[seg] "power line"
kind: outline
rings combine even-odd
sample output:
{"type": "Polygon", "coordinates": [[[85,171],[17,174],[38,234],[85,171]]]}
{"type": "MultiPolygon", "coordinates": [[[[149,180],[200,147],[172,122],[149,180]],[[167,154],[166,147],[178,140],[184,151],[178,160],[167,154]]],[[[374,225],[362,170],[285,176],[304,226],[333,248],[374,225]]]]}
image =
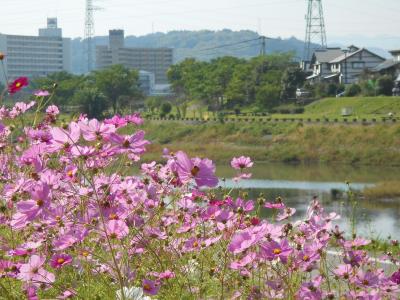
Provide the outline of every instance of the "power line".
{"type": "Polygon", "coordinates": [[[254,41],[257,41],[261,39],[261,37],[258,37],[258,38],[247,40],[241,41],[234,43],[221,45],[209,48],[199,49],[195,51],[199,52],[208,51],[216,49],[224,48],[228,47],[242,44],[247,43],[254,41]]]}

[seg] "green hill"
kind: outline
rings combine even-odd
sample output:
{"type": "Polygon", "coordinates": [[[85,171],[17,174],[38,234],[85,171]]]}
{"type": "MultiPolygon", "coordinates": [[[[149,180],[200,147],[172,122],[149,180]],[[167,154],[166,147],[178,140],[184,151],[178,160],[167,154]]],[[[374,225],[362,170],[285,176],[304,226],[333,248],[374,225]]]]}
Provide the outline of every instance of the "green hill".
{"type": "MultiPolygon", "coordinates": [[[[236,44],[245,41],[257,39],[260,36],[256,32],[249,30],[234,31],[227,29],[215,31],[209,30],[192,31],[184,30],[165,33],[155,33],[142,36],[137,36],[127,35],[125,39],[125,45],[128,47],[167,47],[174,48],[174,59],[176,63],[188,57],[193,57],[199,60],[203,60],[207,61],[217,57],[228,56],[234,56],[242,58],[249,58],[259,55],[260,51],[261,45],[259,40],[241,44],[236,44]],[[235,44],[236,45],[227,47],[220,46],[235,44]],[[215,48],[217,49],[204,51],[204,49],[215,48]]],[[[267,40],[266,53],[294,52],[296,57],[302,57],[304,48],[304,42],[293,37],[284,39],[278,37],[267,40]]],[[[73,73],[77,74],[86,73],[85,41],[80,38],[72,39],[72,61],[73,73]]],[[[108,36],[95,36],[94,41],[95,45],[108,45],[108,36]]],[[[95,49],[93,49],[93,54],[95,57],[95,49]]]]}
{"type": "Polygon", "coordinates": [[[353,112],[352,116],[357,117],[382,117],[387,116],[390,112],[400,117],[400,97],[385,97],[363,97],[341,98],[327,98],[312,103],[306,106],[304,114],[305,117],[341,117],[342,108],[351,108],[353,112]]]}

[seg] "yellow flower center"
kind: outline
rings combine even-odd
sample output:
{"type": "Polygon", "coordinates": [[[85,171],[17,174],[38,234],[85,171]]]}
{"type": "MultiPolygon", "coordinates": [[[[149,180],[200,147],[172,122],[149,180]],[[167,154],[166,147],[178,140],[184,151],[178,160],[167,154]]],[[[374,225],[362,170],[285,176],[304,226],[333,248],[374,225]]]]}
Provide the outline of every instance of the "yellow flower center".
{"type": "Polygon", "coordinates": [[[193,247],[195,248],[199,246],[198,242],[196,241],[193,242],[193,247]]]}
{"type": "Polygon", "coordinates": [[[62,258],[58,258],[57,261],[58,264],[63,264],[65,261],[66,260],[62,258]]]}
{"type": "Polygon", "coordinates": [[[308,255],[304,255],[303,257],[303,261],[307,262],[308,260],[309,262],[310,258],[308,255]]]}
{"type": "Polygon", "coordinates": [[[14,85],[18,88],[21,87],[22,84],[19,82],[18,82],[14,85]]]}
{"type": "Polygon", "coordinates": [[[273,250],[273,252],[276,256],[277,255],[281,254],[282,250],[278,248],[277,248],[273,250]]]}
{"type": "Polygon", "coordinates": [[[73,177],[73,171],[71,170],[67,172],[67,176],[71,178],[73,177]]]}
{"type": "Polygon", "coordinates": [[[38,199],[36,202],[39,207],[43,206],[44,202],[42,199],[38,199]]]}
{"type": "Polygon", "coordinates": [[[112,213],[111,215],[110,213],[109,220],[118,220],[118,216],[116,214],[112,213]]]}
{"type": "Polygon", "coordinates": [[[146,284],[143,285],[143,289],[147,291],[150,291],[151,290],[151,286],[150,285],[146,283],[146,284]]]}

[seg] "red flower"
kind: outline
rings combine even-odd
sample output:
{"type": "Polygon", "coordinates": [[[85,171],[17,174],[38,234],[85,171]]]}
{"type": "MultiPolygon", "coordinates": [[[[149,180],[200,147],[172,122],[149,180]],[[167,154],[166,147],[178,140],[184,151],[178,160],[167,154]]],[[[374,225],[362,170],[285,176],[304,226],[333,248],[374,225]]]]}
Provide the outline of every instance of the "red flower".
{"type": "Polygon", "coordinates": [[[8,86],[8,90],[10,94],[13,94],[17,92],[23,88],[23,87],[28,86],[28,78],[26,77],[19,77],[12,83],[8,86]]]}

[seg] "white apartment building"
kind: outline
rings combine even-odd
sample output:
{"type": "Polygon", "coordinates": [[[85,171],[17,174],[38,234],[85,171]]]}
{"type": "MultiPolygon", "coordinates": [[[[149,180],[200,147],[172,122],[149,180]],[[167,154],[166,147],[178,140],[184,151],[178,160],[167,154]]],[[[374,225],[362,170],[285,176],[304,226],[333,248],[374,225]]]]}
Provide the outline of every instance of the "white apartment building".
{"type": "Polygon", "coordinates": [[[167,73],[168,68],[173,64],[173,49],[169,48],[142,48],[124,47],[124,30],[109,30],[109,46],[96,46],[96,69],[102,69],[117,64],[121,64],[129,68],[149,72],[154,74],[156,84],[168,84],[167,73]]]}
{"type": "MultiPolygon", "coordinates": [[[[47,28],[39,29],[39,36],[27,36],[0,34],[0,51],[6,55],[4,62],[5,72],[9,81],[11,81],[21,76],[25,76],[31,79],[37,77],[43,77],[55,72],[66,71],[71,72],[71,44],[69,38],[62,38],[62,29],[57,27],[57,18],[47,18],[47,28]]],[[[0,81],[6,83],[3,72],[0,72],[0,81]]]]}

